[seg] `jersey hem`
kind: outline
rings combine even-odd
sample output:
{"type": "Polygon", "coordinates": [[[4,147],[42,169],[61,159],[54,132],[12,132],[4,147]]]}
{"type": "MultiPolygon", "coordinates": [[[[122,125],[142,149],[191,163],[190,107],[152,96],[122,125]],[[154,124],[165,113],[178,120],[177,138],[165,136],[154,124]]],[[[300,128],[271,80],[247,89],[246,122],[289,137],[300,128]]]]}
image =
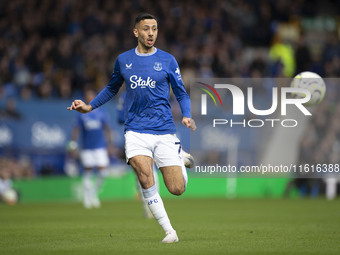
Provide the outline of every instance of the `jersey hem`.
{"type": "Polygon", "coordinates": [[[171,129],[171,130],[158,131],[150,130],[142,130],[132,129],[128,128],[130,129],[125,129],[125,134],[128,131],[132,131],[138,133],[142,133],[158,135],[175,134],[176,134],[176,130],[171,129]]]}

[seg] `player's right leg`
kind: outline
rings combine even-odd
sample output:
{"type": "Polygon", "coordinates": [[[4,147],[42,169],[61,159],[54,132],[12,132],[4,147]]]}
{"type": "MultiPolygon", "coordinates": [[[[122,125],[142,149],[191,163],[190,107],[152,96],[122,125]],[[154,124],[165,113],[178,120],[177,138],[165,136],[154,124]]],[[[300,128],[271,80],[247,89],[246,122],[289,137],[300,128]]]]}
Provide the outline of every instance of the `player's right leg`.
{"type": "Polygon", "coordinates": [[[165,242],[163,238],[163,242],[171,243],[174,242],[178,242],[178,238],[176,232],[173,228],[171,224],[168,216],[165,209],[164,205],[154,181],[152,167],[153,161],[150,157],[142,155],[138,155],[129,159],[129,163],[133,168],[135,172],[142,187],[142,191],[144,199],[154,217],[163,229],[168,237],[165,242]],[[170,232],[173,235],[168,236],[170,232]]]}
{"type": "Polygon", "coordinates": [[[91,179],[92,177],[92,169],[90,168],[85,168],[85,170],[83,176],[83,203],[84,207],[88,209],[92,208],[92,195],[94,187],[91,179]]]}
{"type": "Polygon", "coordinates": [[[80,156],[81,161],[83,166],[84,166],[85,170],[83,181],[84,195],[83,199],[83,203],[85,208],[99,208],[101,205],[98,195],[98,190],[102,185],[105,174],[105,170],[109,164],[109,160],[108,153],[106,148],[100,148],[96,149],[88,149],[81,151],[80,156]],[[92,180],[92,171],[96,166],[98,170],[96,177],[97,180],[95,186],[92,180]]]}
{"type": "Polygon", "coordinates": [[[334,177],[327,177],[329,178],[325,178],[326,186],[326,197],[328,200],[332,200],[336,198],[337,190],[337,185],[338,179],[334,177]]]}
{"type": "MultiPolygon", "coordinates": [[[[140,195],[140,196],[142,199],[143,206],[144,212],[144,217],[149,219],[153,218],[152,212],[150,210],[147,203],[145,202],[145,198],[144,198],[142,186],[141,185],[137,178],[137,185],[140,195]]],[[[157,171],[157,167],[154,163],[153,166],[153,176],[155,185],[158,192],[159,192],[159,181],[157,171]]]]}
{"type": "Polygon", "coordinates": [[[142,155],[137,155],[129,159],[129,164],[131,165],[135,172],[142,188],[143,189],[147,189],[151,187],[155,184],[154,182],[152,168],[152,163],[153,161],[151,157],[142,155]]]}
{"type": "Polygon", "coordinates": [[[142,190],[145,201],[147,204],[154,217],[163,229],[168,237],[168,233],[174,233],[176,237],[165,240],[167,243],[178,242],[176,232],[171,225],[169,218],[165,210],[164,205],[154,181],[152,168],[153,160],[152,158],[153,154],[153,150],[155,143],[153,135],[146,134],[142,134],[134,132],[128,131],[125,135],[125,150],[127,159],[129,163],[133,168],[142,187],[142,190]]]}
{"type": "Polygon", "coordinates": [[[95,189],[94,185],[92,181],[92,170],[95,166],[96,161],[95,160],[92,150],[82,150],[80,154],[80,158],[83,166],[85,170],[83,174],[83,204],[85,208],[89,209],[93,207],[97,207],[92,202],[95,195],[95,189]]]}

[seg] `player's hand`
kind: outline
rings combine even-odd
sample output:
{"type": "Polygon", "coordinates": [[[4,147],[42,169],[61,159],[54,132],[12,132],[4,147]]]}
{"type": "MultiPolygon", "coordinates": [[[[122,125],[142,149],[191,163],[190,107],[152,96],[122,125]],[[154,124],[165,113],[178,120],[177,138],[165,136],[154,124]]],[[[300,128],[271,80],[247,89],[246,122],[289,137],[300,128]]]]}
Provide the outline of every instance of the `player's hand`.
{"type": "Polygon", "coordinates": [[[76,159],[78,154],[78,145],[76,141],[75,141],[72,140],[68,142],[66,148],[67,151],[71,157],[71,158],[76,159]]]}
{"type": "Polygon", "coordinates": [[[184,117],[183,117],[182,121],[182,125],[183,123],[186,127],[191,129],[191,131],[195,131],[196,129],[196,125],[194,120],[190,118],[184,117]]]}
{"type": "Polygon", "coordinates": [[[82,100],[74,100],[71,105],[71,106],[67,108],[67,109],[71,111],[74,110],[75,110],[81,113],[86,113],[91,111],[92,110],[92,106],[90,105],[85,104],[82,100]]]}

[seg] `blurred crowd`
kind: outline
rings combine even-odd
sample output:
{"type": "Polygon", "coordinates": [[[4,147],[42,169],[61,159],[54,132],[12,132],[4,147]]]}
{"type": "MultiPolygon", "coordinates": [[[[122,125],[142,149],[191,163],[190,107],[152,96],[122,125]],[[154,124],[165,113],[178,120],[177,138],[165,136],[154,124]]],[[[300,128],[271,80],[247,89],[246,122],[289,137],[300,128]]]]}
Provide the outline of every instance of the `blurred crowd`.
{"type": "MultiPolygon", "coordinates": [[[[306,70],[314,71],[325,77],[338,77],[340,73],[340,48],[339,37],[333,33],[326,35],[324,44],[315,58],[305,34],[301,30],[297,41],[285,41],[277,36],[278,24],[294,22],[301,17],[315,17],[319,15],[337,15],[340,8],[340,1],[276,0],[236,0],[226,1],[190,0],[186,1],[174,0],[155,1],[137,0],[131,1],[113,0],[61,0],[57,1],[39,0],[2,0],[0,4],[0,100],[7,100],[7,106],[0,111],[0,119],[8,118],[21,119],[20,113],[15,111],[15,99],[28,100],[32,98],[47,99],[55,98],[70,99],[80,95],[84,89],[89,87],[98,90],[104,87],[109,79],[116,57],[121,53],[136,46],[136,41],[132,33],[133,20],[136,14],[144,11],[154,14],[159,20],[159,35],[155,46],[174,55],[179,63],[186,86],[191,77],[291,77],[298,72],[306,70]],[[280,51],[283,44],[289,58],[289,70],[284,70],[285,60],[275,55],[275,51],[280,51]]],[[[321,143],[323,152],[304,150],[311,157],[330,157],[335,160],[339,146],[333,143],[339,140],[340,106],[332,104],[340,91],[335,88],[332,100],[319,108],[309,131],[312,135],[310,139],[305,139],[302,146],[321,143]],[[331,149],[334,154],[326,154],[331,149]]],[[[1,164],[12,165],[12,159],[2,160],[1,164]]],[[[17,170],[25,175],[31,176],[24,170],[17,170]]],[[[17,169],[22,169],[17,159],[17,169]]]]}
{"type": "Polygon", "coordinates": [[[0,157],[0,179],[22,178],[29,178],[27,179],[33,178],[35,174],[34,169],[29,158],[24,156],[17,159],[13,157],[0,157]]]}
{"type": "Polygon", "coordinates": [[[340,103],[338,101],[333,101],[325,99],[315,110],[313,113],[313,117],[307,128],[305,133],[301,140],[300,157],[300,163],[305,164],[307,163],[312,165],[316,165],[321,163],[340,164],[340,103]]]}
{"type": "MultiPolygon", "coordinates": [[[[156,46],[172,53],[177,59],[182,69],[183,77],[239,77],[283,75],[275,63],[269,63],[267,59],[255,52],[250,59],[245,56],[245,49],[261,47],[270,48],[277,23],[291,21],[297,16],[313,16],[324,9],[331,14],[340,8],[338,1],[323,2],[319,1],[267,0],[257,1],[253,0],[215,1],[149,1],[139,0],[132,1],[112,0],[90,1],[63,0],[57,1],[31,0],[9,0],[0,2],[0,93],[1,97],[18,96],[25,100],[32,97],[45,98],[70,98],[89,86],[99,90],[105,85],[113,68],[114,61],[118,54],[136,46],[136,41],[132,34],[133,19],[136,14],[142,11],[150,12],[159,18],[159,36],[156,46]]],[[[320,68],[319,73],[329,75],[340,74],[339,59],[340,50],[337,38],[331,37],[321,60],[325,65],[320,68]]],[[[295,53],[297,69],[304,68],[312,68],[313,60],[310,56],[302,36],[301,40],[292,46],[295,53]]]]}
{"type": "MultiPolygon", "coordinates": [[[[285,193],[287,197],[290,193],[291,189],[295,187],[298,188],[300,197],[309,196],[313,198],[316,197],[322,193],[326,193],[327,199],[334,199],[339,192],[337,189],[338,184],[340,181],[339,177],[340,161],[340,102],[333,96],[328,96],[321,104],[316,107],[313,116],[306,129],[301,139],[299,154],[299,158],[297,164],[303,166],[307,166],[308,172],[297,174],[295,179],[288,183],[285,193]],[[328,171],[326,173],[322,171],[328,171]]],[[[328,85],[327,89],[337,88],[339,84],[332,83],[332,79],[327,79],[328,85]]],[[[332,93],[328,93],[328,95],[335,95],[332,93]]]]}

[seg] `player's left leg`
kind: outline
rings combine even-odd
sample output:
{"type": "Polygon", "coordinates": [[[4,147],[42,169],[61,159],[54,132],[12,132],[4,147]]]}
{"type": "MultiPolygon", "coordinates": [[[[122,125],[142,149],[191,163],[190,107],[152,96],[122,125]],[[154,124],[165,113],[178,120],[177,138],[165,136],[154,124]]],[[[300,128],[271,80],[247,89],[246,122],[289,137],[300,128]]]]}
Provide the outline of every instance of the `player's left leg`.
{"type": "Polygon", "coordinates": [[[164,182],[166,186],[170,193],[177,196],[183,194],[186,188],[187,182],[187,174],[184,166],[168,166],[164,167],[160,167],[163,176],[164,182]]]}
{"type": "MultiPolygon", "coordinates": [[[[155,157],[155,161],[162,173],[165,184],[170,193],[177,195],[181,195],[185,191],[188,179],[187,176],[186,168],[185,168],[182,155],[183,155],[182,148],[179,139],[174,134],[170,134],[161,136],[157,146],[154,153],[155,157]]],[[[184,154],[192,156],[186,153],[184,154]]]]}
{"type": "MultiPolygon", "coordinates": [[[[181,195],[185,191],[187,182],[187,175],[186,171],[181,154],[181,144],[176,135],[164,135],[159,137],[154,153],[154,158],[157,165],[162,173],[165,184],[169,191],[170,192],[175,195],[181,195]]],[[[177,234],[175,230],[166,231],[166,236],[162,242],[167,243],[177,242],[179,240],[177,234]]]]}
{"type": "Polygon", "coordinates": [[[106,148],[99,148],[95,150],[94,151],[94,157],[98,171],[96,177],[96,182],[92,196],[91,200],[93,208],[94,207],[98,209],[101,205],[98,194],[101,187],[102,187],[104,179],[106,175],[106,170],[109,165],[110,160],[109,159],[108,152],[106,148]]]}
{"type": "Polygon", "coordinates": [[[99,166],[96,168],[98,169],[97,178],[95,186],[96,186],[96,190],[99,191],[103,185],[103,183],[107,173],[106,174],[107,167],[99,166]]]}
{"type": "Polygon", "coordinates": [[[325,178],[326,186],[326,197],[328,200],[332,200],[336,198],[337,190],[337,182],[338,182],[337,178],[333,177],[327,177],[329,178],[325,178]]]}
{"type": "Polygon", "coordinates": [[[184,164],[186,168],[193,168],[195,163],[194,157],[190,154],[186,152],[182,149],[181,150],[181,156],[184,164]]]}

